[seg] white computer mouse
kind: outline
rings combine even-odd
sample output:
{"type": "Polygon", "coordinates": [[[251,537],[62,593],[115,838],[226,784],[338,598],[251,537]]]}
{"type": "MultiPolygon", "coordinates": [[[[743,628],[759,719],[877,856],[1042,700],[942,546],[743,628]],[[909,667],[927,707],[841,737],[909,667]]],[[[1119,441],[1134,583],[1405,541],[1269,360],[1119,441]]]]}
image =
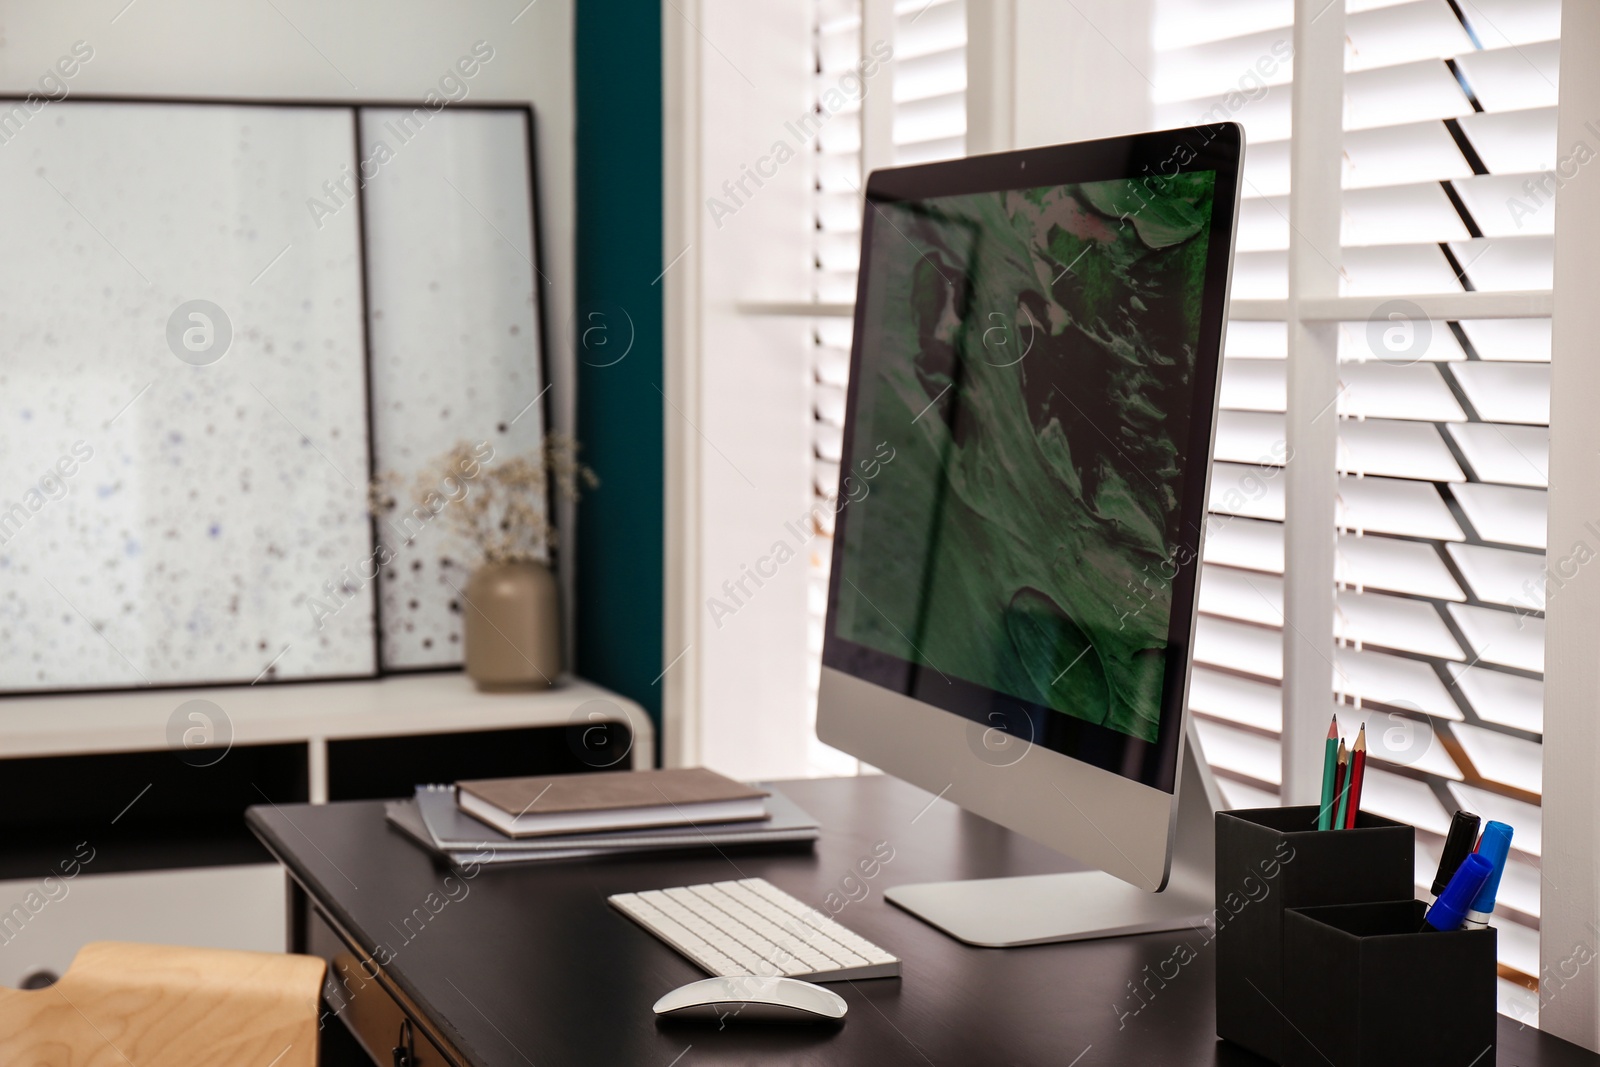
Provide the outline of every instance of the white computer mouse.
{"type": "Polygon", "coordinates": [[[843,1018],[848,1008],[846,1001],[835,993],[816,984],[783,977],[733,976],[710,978],[690,983],[667,993],[654,1004],[657,1016],[693,1017],[726,1021],[736,1020],[794,1022],[836,1021],[843,1018]]]}

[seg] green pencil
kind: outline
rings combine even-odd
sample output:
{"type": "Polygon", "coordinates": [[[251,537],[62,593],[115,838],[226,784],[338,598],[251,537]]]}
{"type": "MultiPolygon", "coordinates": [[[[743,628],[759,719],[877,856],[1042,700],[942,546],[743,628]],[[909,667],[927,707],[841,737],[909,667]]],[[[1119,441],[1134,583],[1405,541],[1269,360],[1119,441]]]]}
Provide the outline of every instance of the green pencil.
{"type": "Polygon", "coordinates": [[[1339,770],[1337,775],[1339,782],[1337,811],[1332,823],[1333,828],[1344,828],[1346,823],[1351,784],[1351,767],[1349,753],[1341,738],[1337,758],[1339,770]]]}
{"type": "Polygon", "coordinates": [[[1317,821],[1318,830],[1329,830],[1332,825],[1333,808],[1335,801],[1335,782],[1337,751],[1339,740],[1336,713],[1331,720],[1325,746],[1325,760],[1321,804],[1317,821]]]}

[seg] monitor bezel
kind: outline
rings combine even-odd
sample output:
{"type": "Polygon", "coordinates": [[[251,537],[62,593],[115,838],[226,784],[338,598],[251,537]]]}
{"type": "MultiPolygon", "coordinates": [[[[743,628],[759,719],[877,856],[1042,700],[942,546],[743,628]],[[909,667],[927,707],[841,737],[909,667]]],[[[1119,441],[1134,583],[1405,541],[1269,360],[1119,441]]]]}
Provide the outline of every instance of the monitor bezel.
{"type": "Polygon", "coordinates": [[[996,729],[1167,794],[1175,793],[1183,730],[1214,427],[1243,150],[1243,130],[1235,123],[1221,123],[875,171],[867,183],[862,234],[862,268],[859,275],[828,597],[828,622],[824,629],[823,665],[989,729],[996,729]],[[835,633],[850,498],[863,337],[870,279],[867,264],[880,204],[1127,178],[1134,181],[1208,169],[1216,173],[1203,293],[1179,520],[1159,722],[1154,743],[1134,737],[850,641],[835,633]]]}

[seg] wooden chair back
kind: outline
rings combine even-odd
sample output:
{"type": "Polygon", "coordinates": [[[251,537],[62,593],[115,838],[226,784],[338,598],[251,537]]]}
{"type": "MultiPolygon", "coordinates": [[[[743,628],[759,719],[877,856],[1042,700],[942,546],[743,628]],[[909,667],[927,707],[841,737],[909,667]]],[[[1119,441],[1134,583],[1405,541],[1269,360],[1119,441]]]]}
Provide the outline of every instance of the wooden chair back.
{"type": "Polygon", "coordinates": [[[9,1067],[267,1067],[316,1067],[318,1060],[318,1013],[325,962],[313,957],[224,950],[95,941],[81,948],[68,971],[53,985],[39,990],[0,989],[0,1063],[9,1067]]]}

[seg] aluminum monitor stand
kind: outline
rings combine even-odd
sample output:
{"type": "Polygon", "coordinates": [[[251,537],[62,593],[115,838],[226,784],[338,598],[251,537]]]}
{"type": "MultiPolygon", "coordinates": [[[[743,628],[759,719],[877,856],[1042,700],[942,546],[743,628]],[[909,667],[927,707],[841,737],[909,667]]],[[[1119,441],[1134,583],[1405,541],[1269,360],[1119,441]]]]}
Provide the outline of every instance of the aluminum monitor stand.
{"type": "Polygon", "coordinates": [[[1215,888],[1214,817],[1221,799],[1190,725],[1180,775],[1170,875],[1164,892],[1150,893],[1110,875],[1094,871],[906,885],[886,890],[885,897],[891,902],[960,941],[981,947],[1007,947],[1195,928],[1213,916],[1215,888]]]}

